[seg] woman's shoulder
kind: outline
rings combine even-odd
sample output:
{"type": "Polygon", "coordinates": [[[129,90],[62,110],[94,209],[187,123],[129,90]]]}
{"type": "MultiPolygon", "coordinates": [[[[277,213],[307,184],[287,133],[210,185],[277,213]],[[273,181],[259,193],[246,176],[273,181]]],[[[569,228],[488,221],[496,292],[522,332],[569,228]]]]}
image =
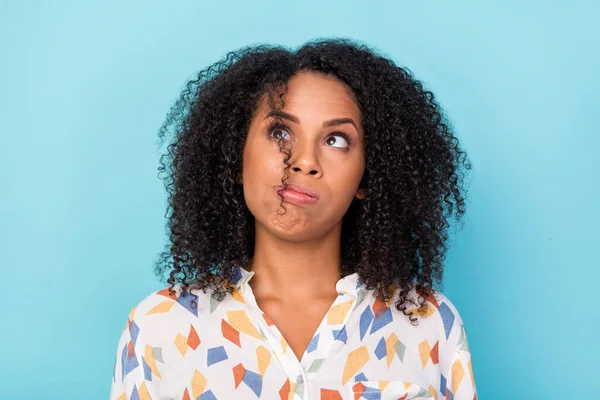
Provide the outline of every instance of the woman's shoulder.
{"type": "Polygon", "coordinates": [[[165,287],[159,290],[154,291],[148,294],[131,309],[129,315],[129,322],[133,321],[139,324],[147,319],[152,315],[154,319],[175,318],[198,318],[198,305],[208,301],[209,294],[199,290],[183,290],[182,284],[177,284],[172,287],[165,287]]]}
{"type": "Polygon", "coordinates": [[[457,308],[447,295],[440,291],[434,290],[428,293],[419,292],[413,287],[407,294],[407,306],[405,314],[409,314],[416,319],[417,323],[414,327],[421,327],[424,329],[431,330],[433,325],[440,329],[447,340],[457,335],[459,336],[464,329],[463,321],[457,308]]]}
{"type": "Polygon", "coordinates": [[[440,291],[436,290],[432,290],[428,293],[420,292],[413,287],[408,294],[407,297],[412,305],[408,307],[407,312],[412,312],[415,316],[419,316],[427,318],[437,316],[443,319],[452,320],[460,317],[457,309],[453,302],[449,299],[447,295],[440,291]],[[423,299],[423,304],[421,308],[420,304],[423,299]]]}

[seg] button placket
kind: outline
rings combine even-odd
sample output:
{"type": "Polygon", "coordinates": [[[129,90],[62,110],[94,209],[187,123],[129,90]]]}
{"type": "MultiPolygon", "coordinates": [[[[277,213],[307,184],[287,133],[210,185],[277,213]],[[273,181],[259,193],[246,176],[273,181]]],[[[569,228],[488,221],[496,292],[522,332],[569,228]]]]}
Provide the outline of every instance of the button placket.
{"type": "Polygon", "coordinates": [[[245,282],[242,294],[246,302],[246,306],[249,310],[254,321],[260,328],[265,336],[265,340],[274,352],[290,381],[295,383],[300,386],[304,386],[301,390],[297,390],[293,399],[300,400],[307,400],[309,395],[305,383],[304,371],[301,365],[289,347],[283,353],[283,348],[280,339],[277,338],[274,331],[277,331],[277,335],[282,336],[275,326],[269,326],[263,318],[263,312],[259,307],[257,303],[251,287],[245,282]],[[301,383],[298,382],[300,379],[301,383]]]}
{"type": "MultiPolygon", "coordinates": [[[[327,359],[334,348],[335,339],[329,339],[326,344],[321,341],[314,352],[305,352],[303,359],[299,361],[288,346],[285,350],[282,343],[283,337],[275,325],[270,326],[263,318],[264,312],[260,309],[250,286],[248,282],[254,273],[247,271],[240,283],[242,296],[245,300],[245,305],[249,310],[255,324],[259,326],[268,344],[276,355],[288,378],[295,387],[294,394],[294,400],[306,400],[310,398],[309,383],[307,377],[315,361],[318,366],[312,373],[316,373],[321,363],[327,359]],[[303,365],[306,364],[306,370],[303,365]]],[[[364,298],[363,285],[359,280],[356,273],[339,280],[336,286],[338,297],[331,307],[350,301],[353,301],[341,323],[336,323],[340,329],[344,329],[350,317],[364,298]]],[[[325,338],[329,338],[328,332],[331,327],[327,322],[329,310],[312,338],[319,335],[325,338]]]]}

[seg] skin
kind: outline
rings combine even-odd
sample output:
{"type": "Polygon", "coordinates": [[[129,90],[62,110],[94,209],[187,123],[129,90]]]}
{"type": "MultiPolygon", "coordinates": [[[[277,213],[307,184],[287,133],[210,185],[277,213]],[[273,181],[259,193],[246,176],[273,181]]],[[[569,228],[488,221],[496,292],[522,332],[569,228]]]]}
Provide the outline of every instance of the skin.
{"type": "Polygon", "coordinates": [[[340,277],[340,252],[342,219],[354,198],[363,199],[366,192],[358,186],[365,170],[365,161],[363,145],[364,134],[361,122],[361,113],[351,90],[335,78],[311,72],[302,72],[289,79],[284,111],[297,121],[282,119],[288,128],[272,131],[269,137],[268,126],[274,119],[268,116],[270,111],[264,99],[259,104],[251,122],[243,154],[242,182],[246,204],[255,218],[255,241],[254,258],[244,267],[255,272],[250,284],[259,306],[276,325],[300,361],[310,340],[337,296],[335,286],[340,277]],[[272,188],[280,184],[285,164],[277,143],[277,137],[285,137],[291,147],[291,156],[288,183],[304,184],[316,190],[321,197],[316,205],[299,205],[285,201],[285,214],[281,206],[281,199],[272,188]],[[323,125],[328,121],[342,118],[354,121],[328,126],[323,125]],[[344,132],[352,138],[350,144],[335,132],[344,132]]]}

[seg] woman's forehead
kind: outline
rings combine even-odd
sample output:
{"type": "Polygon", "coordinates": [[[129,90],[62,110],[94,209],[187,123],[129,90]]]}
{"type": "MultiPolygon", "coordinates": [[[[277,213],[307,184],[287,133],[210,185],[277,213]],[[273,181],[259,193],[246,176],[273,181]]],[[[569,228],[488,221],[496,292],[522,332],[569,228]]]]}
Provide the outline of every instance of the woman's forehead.
{"type": "Polygon", "coordinates": [[[352,90],[334,77],[316,73],[302,72],[292,77],[287,83],[287,90],[283,91],[279,88],[271,93],[267,91],[261,95],[254,113],[254,117],[264,117],[276,110],[280,110],[298,117],[302,124],[302,115],[306,118],[328,119],[335,118],[351,118],[359,124],[362,118],[361,111],[352,90]]]}

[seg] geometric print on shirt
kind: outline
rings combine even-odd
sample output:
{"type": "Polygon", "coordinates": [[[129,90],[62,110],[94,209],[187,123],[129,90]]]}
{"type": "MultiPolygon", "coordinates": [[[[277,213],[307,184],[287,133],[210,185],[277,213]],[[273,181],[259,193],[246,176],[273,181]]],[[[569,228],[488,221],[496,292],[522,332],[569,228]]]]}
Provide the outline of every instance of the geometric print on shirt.
{"type": "Polygon", "coordinates": [[[257,305],[249,283],[254,273],[240,267],[233,284],[236,290],[221,301],[215,300],[209,292],[195,291],[183,293],[178,285],[173,295],[166,288],[151,294],[131,310],[118,345],[111,390],[111,400],[150,399],[289,399],[381,399],[477,399],[470,352],[464,325],[454,305],[441,293],[428,297],[425,310],[413,310],[420,318],[416,327],[390,302],[381,301],[363,285],[356,273],[340,279],[336,285],[338,296],[321,322],[301,359],[296,357],[277,328],[257,305]]]}

